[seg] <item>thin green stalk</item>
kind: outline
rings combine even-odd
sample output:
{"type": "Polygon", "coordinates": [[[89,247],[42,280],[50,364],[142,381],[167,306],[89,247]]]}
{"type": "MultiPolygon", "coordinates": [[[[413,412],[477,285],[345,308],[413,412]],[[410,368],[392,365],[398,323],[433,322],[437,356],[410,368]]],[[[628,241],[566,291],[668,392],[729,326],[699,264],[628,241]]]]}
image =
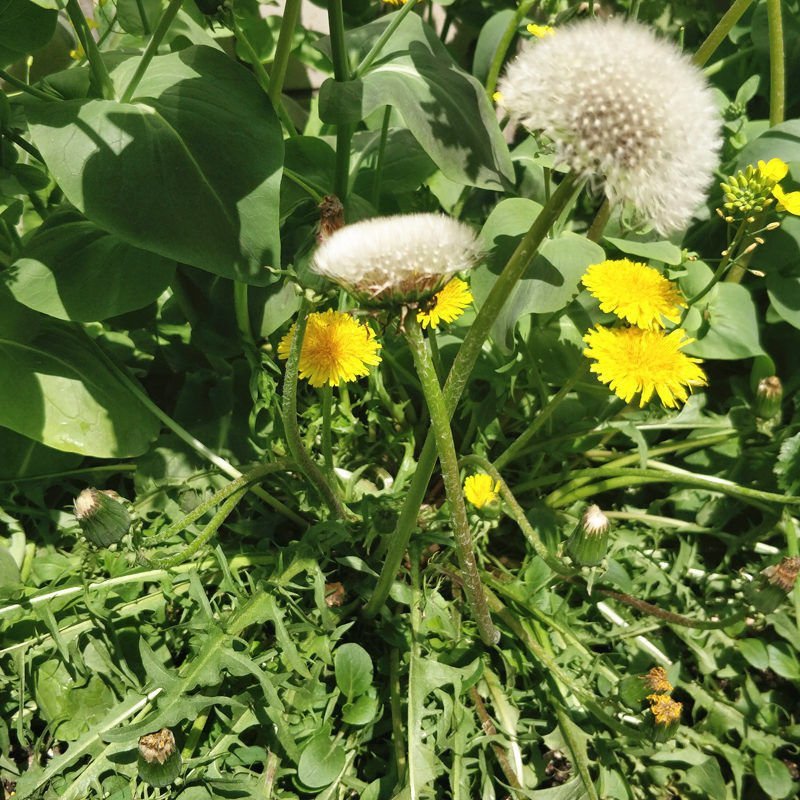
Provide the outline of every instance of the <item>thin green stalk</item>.
{"type": "MultiPolygon", "coordinates": [[[[100,346],[94,341],[95,351],[99,354],[103,361],[132,395],[138,399],[146,408],[170,430],[193,450],[216,466],[223,473],[234,479],[241,478],[243,474],[226,460],[211,450],[153,402],[137,383],[114,360],[107,356],[100,346]]],[[[305,528],[308,524],[300,515],[260,487],[254,486],[250,489],[254,495],[297,524],[305,528]]]]}
{"type": "Polygon", "coordinates": [[[332,387],[327,384],[321,389],[322,401],[322,429],[321,438],[324,464],[329,476],[333,476],[333,457],[331,432],[332,416],[332,387]]]}
{"type": "Polygon", "coordinates": [[[255,348],[255,342],[252,331],[249,311],[248,292],[248,284],[237,280],[233,282],[234,292],[234,309],[237,326],[243,342],[246,347],[251,349],[255,348]]]}
{"type": "MultiPolygon", "coordinates": [[[[342,0],[328,0],[328,17],[330,32],[332,58],[335,82],[343,83],[350,80],[350,71],[347,58],[342,0]]],[[[354,127],[346,122],[336,126],[336,156],[334,180],[334,193],[345,206],[349,187],[350,156],[351,142],[354,127]]]]}
{"type": "Polygon", "coordinates": [[[170,0],[168,6],[163,12],[153,33],[137,65],[135,72],[124,91],[120,102],[126,103],[130,102],[151,61],[156,54],[161,43],[181,7],[183,0],[170,0]]]}
{"type": "Polygon", "coordinates": [[[115,93],[113,83],[81,8],[77,0],[66,0],[66,11],[87,57],[93,77],[103,99],[110,100],[115,99],[115,93]]]}
{"type": "Polygon", "coordinates": [[[151,32],[148,19],[145,11],[144,4],[143,0],[136,0],[136,4],[142,26],[143,34],[145,36],[149,36],[151,32]]]}
{"type": "Polygon", "coordinates": [[[512,516],[538,555],[556,572],[563,575],[570,575],[575,574],[575,570],[564,564],[555,556],[551,554],[527,518],[523,509],[498,471],[487,459],[479,455],[471,455],[460,458],[460,466],[475,464],[492,478],[499,487],[501,495],[505,501],[512,516]]]}
{"type": "Polygon", "coordinates": [[[308,479],[325,501],[334,515],[341,520],[346,521],[350,515],[322,472],[308,453],[303,443],[299,428],[297,416],[297,394],[300,353],[305,332],[310,305],[307,299],[303,298],[297,317],[296,325],[285,372],[282,402],[282,417],[288,447],[292,456],[308,479]]]}
{"type": "Polygon", "coordinates": [[[751,4],[753,0],[734,0],[731,6],[698,49],[692,58],[693,63],[700,67],[704,66],[751,4]]]}
{"type": "Polygon", "coordinates": [[[25,140],[22,136],[11,130],[3,129],[2,132],[2,137],[5,138],[14,143],[31,156],[43,164],[45,163],[44,159],[40,152],[36,147],[25,140]]]}
{"type": "MultiPolygon", "coordinates": [[[[793,516],[785,508],[782,517],[781,526],[786,537],[786,551],[788,556],[796,556],[800,555],[800,545],[798,539],[798,531],[793,516]]],[[[796,583],[792,591],[792,595],[795,615],[795,625],[800,636],[800,583],[796,583]]]]}
{"type": "MultiPolygon", "coordinates": [[[[500,310],[531,262],[551,227],[572,198],[579,184],[578,177],[568,175],[561,182],[513,253],[480,309],[457,354],[444,388],[448,418],[452,417],[467,381],[500,310]]],[[[397,523],[375,590],[363,612],[368,616],[376,616],[388,596],[417,522],[417,518],[436,460],[436,449],[433,433],[429,431],[397,523]]]]}
{"type": "Polygon", "coordinates": [[[429,412],[437,447],[443,480],[450,508],[456,550],[463,577],[466,597],[484,643],[491,646],[499,642],[499,633],[492,623],[479,573],[461,485],[457,456],[450,426],[450,418],[437,374],[419,324],[410,314],[405,321],[406,335],[429,412]]]}
{"type": "Polygon", "coordinates": [[[353,72],[353,78],[360,78],[369,68],[380,53],[385,45],[405,18],[414,8],[419,0],[409,0],[399,11],[391,15],[388,24],[376,42],[357,66],[353,72]]]}
{"type": "Polygon", "coordinates": [[[392,112],[392,106],[387,105],[384,112],[378,149],[375,166],[371,197],[372,205],[377,209],[379,205],[381,189],[382,172],[386,146],[388,137],[389,124],[392,112]]]}
{"type": "Polygon", "coordinates": [[[782,0],[766,0],[768,22],[770,62],[770,103],[769,120],[770,128],[784,121],[785,107],[785,65],[784,38],[782,16],[782,0]]]}
{"type": "Polygon", "coordinates": [[[516,35],[522,20],[538,0],[522,0],[508,24],[499,41],[488,71],[485,83],[486,92],[491,97],[495,91],[498,78],[508,51],[516,35]]]}
{"type": "Polygon", "coordinates": [[[755,45],[738,49],[735,53],[721,58],[714,62],[703,70],[704,75],[709,78],[731,65],[743,59],[751,56],[755,50],[755,45]]]}
{"type": "Polygon", "coordinates": [[[268,94],[275,108],[279,106],[287,71],[289,58],[292,50],[292,41],[300,14],[301,0],[285,0],[284,9],[279,36],[271,69],[268,94]]]}
{"type": "Polygon", "coordinates": [[[323,201],[325,194],[324,190],[319,187],[316,187],[309,182],[305,181],[303,177],[284,165],[283,171],[283,175],[288,178],[306,192],[318,204],[323,201]]]}
{"type": "Polygon", "coordinates": [[[17,89],[41,100],[50,101],[62,99],[55,94],[46,92],[23,81],[4,70],[0,68],[0,80],[17,89]]]}
{"type": "Polygon", "coordinates": [[[530,426],[519,436],[512,443],[494,462],[497,469],[501,469],[520,455],[545,422],[551,417],[554,412],[575,386],[588,371],[588,363],[582,363],[558,391],[540,411],[530,426]]]}
{"type": "Polygon", "coordinates": [[[599,243],[603,237],[603,233],[611,215],[611,203],[609,199],[605,198],[592,223],[586,234],[587,239],[592,242],[599,243]]]}

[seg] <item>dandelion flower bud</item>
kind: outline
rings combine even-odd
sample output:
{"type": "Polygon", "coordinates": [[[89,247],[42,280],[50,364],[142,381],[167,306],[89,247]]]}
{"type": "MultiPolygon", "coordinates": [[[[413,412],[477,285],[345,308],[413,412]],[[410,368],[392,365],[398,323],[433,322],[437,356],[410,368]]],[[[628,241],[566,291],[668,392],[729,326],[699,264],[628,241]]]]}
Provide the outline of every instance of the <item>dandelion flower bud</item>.
{"type": "Polygon", "coordinates": [[[652,730],[654,742],[664,742],[670,739],[679,728],[682,709],[682,703],[674,700],[667,694],[651,694],[647,698],[650,702],[650,709],[652,716],[652,730]]]}
{"type": "Polygon", "coordinates": [[[566,548],[568,553],[576,563],[582,566],[594,566],[600,563],[605,556],[608,548],[609,534],[609,520],[597,505],[590,505],[586,510],[567,543],[566,548]]]}
{"type": "Polygon", "coordinates": [[[555,143],[557,160],[582,176],[602,175],[610,202],[629,201],[642,217],[663,233],[683,228],[703,201],[718,159],[720,117],[712,93],[700,71],[670,43],[656,38],[648,28],[633,22],[591,19],[560,28],[557,34],[529,44],[507,70],[498,85],[505,107],[529,129],[542,132],[555,143]]]}
{"type": "Polygon", "coordinates": [[[783,396],[782,384],[779,378],[773,375],[760,380],[757,389],[754,409],[756,416],[762,419],[769,420],[774,418],[780,413],[783,396]]]}
{"type": "Polygon", "coordinates": [[[747,586],[745,594],[747,600],[759,611],[764,614],[769,614],[776,610],[792,591],[800,573],[800,555],[791,557],[784,557],[778,564],[767,567],[747,586]]]}
{"type": "Polygon", "coordinates": [[[427,300],[442,288],[453,275],[473,267],[478,259],[480,251],[476,236],[469,226],[443,215],[435,214],[410,214],[376,218],[348,225],[333,233],[316,251],[312,264],[313,270],[342,286],[362,303],[382,306],[427,300]]]}
{"type": "Polygon", "coordinates": [[[73,504],[74,514],[86,539],[98,547],[106,547],[120,541],[129,530],[131,521],[127,508],[115,492],[101,491],[94,488],[86,488],[78,495],[73,504]]]}
{"type": "Polygon", "coordinates": [[[166,727],[157,732],[144,735],[139,740],[137,765],[139,777],[151,786],[156,787],[164,787],[173,783],[180,773],[182,766],[181,756],[176,746],[175,738],[171,730],[166,727]]]}

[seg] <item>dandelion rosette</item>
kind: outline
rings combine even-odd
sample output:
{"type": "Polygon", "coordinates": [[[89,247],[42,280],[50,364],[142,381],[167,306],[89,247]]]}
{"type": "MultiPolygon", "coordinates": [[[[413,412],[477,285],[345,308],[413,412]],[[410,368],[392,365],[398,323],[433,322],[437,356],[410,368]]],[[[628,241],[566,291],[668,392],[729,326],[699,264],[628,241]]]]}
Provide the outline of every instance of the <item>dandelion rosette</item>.
{"type": "Polygon", "coordinates": [[[658,39],[650,29],[633,22],[592,19],[559,28],[558,34],[530,43],[508,69],[498,85],[503,105],[529,129],[543,132],[555,144],[557,160],[584,177],[602,175],[610,202],[629,201],[641,216],[662,233],[684,228],[703,201],[718,159],[720,118],[714,97],[701,72],[671,43],[658,39]]]}
{"type": "Polygon", "coordinates": [[[612,313],[638,327],[651,329],[664,327],[663,319],[678,323],[680,319],[680,307],[686,307],[686,302],[675,284],[667,279],[657,270],[645,264],[625,259],[604,261],[590,266],[581,281],[593,296],[600,301],[600,307],[603,312],[612,313]]]}
{"type": "Polygon", "coordinates": [[[428,327],[437,328],[441,322],[450,323],[462,316],[465,310],[474,299],[467,283],[459,278],[453,278],[438,292],[434,296],[431,301],[417,313],[417,319],[424,329],[428,327]]]}
{"type": "Polygon", "coordinates": [[[427,300],[440,290],[451,277],[474,266],[480,256],[480,249],[474,232],[469,226],[441,214],[410,214],[370,219],[343,227],[330,236],[316,251],[312,263],[314,271],[339,284],[364,304],[384,306],[427,300]]]}
{"type": "MultiPolygon", "coordinates": [[[[347,313],[329,310],[309,314],[299,360],[299,377],[308,380],[313,387],[320,387],[326,384],[336,387],[341,381],[348,382],[367,375],[370,367],[381,363],[380,347],[370,326],[360,323],[347,313]]],[[[279,359],[288,359],[296,327],[295,323],[281,340],[278,347],[279,359]]]]}
{"type": "Polygon", "coordinates": [[[692,358],[681,352],[681,348],[693,341],[681,328],[667,334],[658,330],[647,330],[635,327],[607,329],[597,325],[583,337],[588,347],[583,351],[585,356],[596,361],[590,368],[614,393],[627,402],[631,402],[636,394],[640,394],[639,406],[643,407],[655,393],[666,408],[674,408],[687,399],[690,387],[706,385],[706,377],[696,358],[692,358]]]}

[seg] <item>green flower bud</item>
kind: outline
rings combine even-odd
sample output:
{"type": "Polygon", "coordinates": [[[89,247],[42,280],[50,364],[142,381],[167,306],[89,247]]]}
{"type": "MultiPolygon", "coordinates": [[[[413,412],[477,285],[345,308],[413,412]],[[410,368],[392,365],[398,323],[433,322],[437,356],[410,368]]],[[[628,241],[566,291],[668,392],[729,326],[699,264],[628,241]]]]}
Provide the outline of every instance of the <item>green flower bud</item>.
{"type": "Polygon", "coordinates": [[[585,566],[594,566],[600,563],[605,556],[608,548],[609,534],[609,524],[608,519],[597,505],[590,505],[586,510],[567,543],[566,548],[567,552],[578,565],[585,566]]]}
{"type": "Polygon", "coordinates": [[[791,557],[785,557],[777,564],[766,568],[745,588],[745,599],[759,611],[764,614],[772,613],[781,605],[792,591],[800,573],[800,555],[791,557]]]}
{"type": "Polygon", "coordinates": [[[161,731],[144,735],[139,739],[137,763],[139,778],[153,787],[165,787],[174,782],[181,772],[182,762],[180,753],[177,749],[175,739],[171,730],[164,727],[161,731]]]}
{"type": "Polygon", "coordinates": [[[769,420],[774,418],[780,414],[783,395],[782,383],[777,376],[769,376],[761,380],[758,385],[753,409],[755,413],[759,418],[769,420]]]}
{"type": "Polygon", "coordinates": [[[74,502],[74,514],[86,539],[96,546],[105,547],[120,541],[130,528],[131,520],[127,508],[114,492],[101,491],[91,487],[82,491],[74,502]]]}

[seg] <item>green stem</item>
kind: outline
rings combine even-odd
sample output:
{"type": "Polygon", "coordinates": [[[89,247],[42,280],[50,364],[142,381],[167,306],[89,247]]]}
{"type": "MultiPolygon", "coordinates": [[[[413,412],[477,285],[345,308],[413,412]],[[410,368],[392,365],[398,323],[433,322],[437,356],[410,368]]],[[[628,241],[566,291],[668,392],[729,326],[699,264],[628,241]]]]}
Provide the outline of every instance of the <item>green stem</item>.
{"type": "Polygon", "coordinates": [[[385,109],[382,125],[375,167],[371,198],[372,205],[377,209],[379,205],[383,164],[388,136],[389,124],[392,112],[392,106],[387,105],[385,109]]]}
{"type": "Polygon", "coordinates": [[[2,137],[11,141],[31,156],[43,164],[45,163],[44,159],[39,150],[33,145],[28,142],[21,136],[13,131],[6,129],[2,129],[2,137]]]}
{"type": "Polygon", "coordinates": [[[519,456],[544,423],[551,417],[554,412],[575,386],[588,371],[588,363],[581,363],[577,370],[571,375],[559,390],[540,411],[532,423],[494,462],[497,469],[501,469],[519,456]]]}
{"type": "Polygon", "coordinates": [[[768,22],[770,62],[770,103],[769,120],[770,128],[784,121],[785,105],[785,64],[784,39],[781,4],[783,0],[766,0],[768,22]]]}
{"type": "Polygon", "coordinates": [[[599,243],[603,237],[603,234],[611,214],[611,204],[609,199],[605,198],[592,223],[586,234],[587,239],[592,242],[599,243]]]}
{"type": "Polygon", "coordinates": [[[328,472],[329,476],[333,476],[333,459],[331,429],[332,415],[332,387],[327,384],[321,389],[322,399],[322,432],[321,436],[323,456],[326,471],[328,472]]]}
{"type": "Polygon", "coordinates": [[[301,0],[285,0],[284,11],[274,58],[271,69],[268,94],[276,109],[281,102],[281,96],[287,72],[288,63],[292,49],[292,41],[300,14],[301,0]]]}
{"type": "Polygon", "coordinates": [[[479,574],[462,490],[457,457],[450,424],[450,418],[437,374],[419,324],[410,314],[406,319],[406,335],[428,408],[439,457],[443,481],[450,508],[456,550],[463,578],[466,597],[484,643],[491,646],[499,642],[499,633],[493,625],[479,574]]]}
{"type": "Polygon", "coordinates": [[[284,165],[283,172],[284,176],[288,178],[306,192],[308,193],[315,203],[319,204],[324,200],[325,192],[321,187],[316,187],[312,184],[308,182],[300,175],[284,165]]]}
{"type": "Polygon", "coordinates": [[[753,0],[735,0],[731,6],[698,49],[692,58],[693,63],[700,67],[704,66],[713,54],[725,39],[731,30],[751,4],[753,0]]]}
{"type": "Polygon", "coordinates": [[[703,70],[704,75],[709,78],[716,74],[725,68],[739,61],[752,55],[755,50],[755,46],[750,46],[739,49],[734,53],[719,59],[703,70]]]}
{"type": "MultiPolygon", "coordinates": [[[[335,82],[344,83],[350,79],[350,72],[348,63],[343,14],[342,0],[328,0],[328,15],[334,76],[335,82]]],[[[336,126],[336,156],[333,192],[346,207],[349,184],[350,154],[351,140],[354,128],[350,123],[341,123],[336,126]]]]}
{"type": "Polygon", "coordinates": [[[153,33],[141,57],[133,75],[122,95],[121,102],[126,103],[130,102],[151,61],[156,54],[163,39],[181,7],[183,0],[170,0],[168,6],[163,12],[153,33]]]}
{"type": "MultiPolygon", "coordinates": [[[[448,418],[452,417],[467,381],[500,310],[529,265],[553,224],[570,201],[579,183],[578,177],[568,175],[561,182],[513,253],[480,309],[457,354],[444,388],[448,418]]],[[[429,432],[419,457],[417,469],[413,477],[374,592],[363,612],[368,616],[376,616],[389,594],[417,521],[417,517],[436,461],[436,450],[433,433],[429,432]]]]}
{"type": "Polygon", "coordinates": [[[380,53],[385,45],[405,18],[414,8],[419,0],[409,0],[399,11],[389,16],[389,21],[385,29],[376,42],[357,66],[353,72],[353,78],[360,78],[369,68],[380,53]]]}
{"type": "Polygon", "coordinates": [[[151,32],[148,19],[145,11],[144,4],[143,0],[136,0],[136,4],[141,22],[144,36],[149,36],[151,32]]]}
{"type": "Polygon", "coordinates": [[[46,92],[23,81],[4,70],[0,69],[0,80],[17,89],[41,100],[50,101],[62,99],[53,93],[46,92]]]}
{"type": "MultiPolygon", "coordinates": [[[[800,545],[798,539],[798,531],[793,518],[786,508],[782,516],[781,526],[785,534],[787,543],[786,550],[788,556],[796,556],[800,555],[800,545]]],[[[800,636],[800,583],[796,583],[792,591],[793,600],[795,615],[795,624],[800,636]]]]}
{"type": "Polygon", "coordinates": [[[74,28],[88,60],[93,77],[103,99],[111,100],[115,98],[114,86],[96,43],[92,35],[83,13],[77,0],[66,0],[66,11],[74,28]]]}
{"type": "MultiPolygon", "coordinates": [[[[100,346],[95,342],[97,352],[104,362],[131,394],[135,397],[158,419],[170,430],[193,450],[216,466],[220,471],[234,479],[241,478],[243,474],[225,459],[215,453],[156,405],[142,389],[114,360],[107,356],[100,346]]],[[[307,527],[307,522],[293,510],[261,488],[253,486],[251,491],[254,495],[303,528],[307,527]]]]}
{"type": "Polygon", "coordinates": [[[523,509],[496,468],[485,458],[479,455],[470,455],[461,458],[459,463],[463,466],[470,464],[475,464],[492,477],[495,483],[499,485],[501,495],[505,501],[514,519],[540,558],[546,562],[548,566],[556,572],[563,575],[570,575],[575,574],[575,570],[562,563],[558,558],[551,554],[528,520],[523,509]]]}
{"type": "Polygon", "coordinates": [[[499,41],[488,71],[485,84],[486,93],[491,97],[494,93],[499,75],[509,48],[515,37],[522,20],[531,8],[536,4],[539,0],[523,0],[517,8],[499,41]]]}
{"type": "Polygon", "coordinates": [[[237,326],[243,342],[246,347],[251,349],[255,347],[255,342],[252,331],[249,311],[248,292],[248,285],[240,281],[234,281],[234,309],[237,326]]]}
{"type": "Polygon", "coordinates": [[[325,501],[334,515],[341,520],[346,521],[349,515],[341,501],[328,482],[325,476],[308,453],[303,443],[299,428],[297,416],[297,393],[300,356],[310,305],[307,299],[303,298],[297,317],[297,321],[286,366],[282,402],[282,417],[288,447],[292,456],[308,479],[314,486],[325,501]]]}

